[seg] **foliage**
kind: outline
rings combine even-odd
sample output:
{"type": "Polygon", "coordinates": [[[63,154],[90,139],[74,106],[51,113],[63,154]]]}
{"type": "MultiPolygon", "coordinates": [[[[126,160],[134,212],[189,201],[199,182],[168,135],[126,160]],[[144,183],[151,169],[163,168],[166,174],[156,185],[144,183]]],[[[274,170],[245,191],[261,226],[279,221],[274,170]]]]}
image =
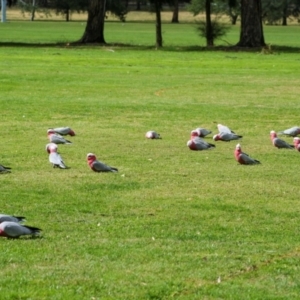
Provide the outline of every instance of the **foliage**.
{"type": "MultiPolygon", "coordinates": [[[[219,21],[218,18],[216,18],[211,22],[212,30],[212,36],[213,40],[216,40],[221,38],[226,35],[229,30],[230,30],[230,26],[227,25],[219,21]]],[[[205,38],[207,33],[207,25],[205,21],[200,21],[197,21],[197,30],[198,30],[201,37],[205,38]]]]}

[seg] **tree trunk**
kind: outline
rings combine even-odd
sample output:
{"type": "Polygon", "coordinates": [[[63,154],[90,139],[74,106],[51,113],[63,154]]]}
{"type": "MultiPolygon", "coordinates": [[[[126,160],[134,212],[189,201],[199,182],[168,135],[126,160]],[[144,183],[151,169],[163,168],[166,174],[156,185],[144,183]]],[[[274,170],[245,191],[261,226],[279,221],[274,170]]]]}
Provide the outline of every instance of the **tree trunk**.
{"type": "Polygon", "coordinates": [[[88,18],[86,26],[85,31],[82,37],[78,42],[81,43],[99,43],[104,44],[106,43],[104,37],[104,28],[105,18],[106,8],[105,10],[106,4],[106,0],[90,0],[90,2],[88,10],[88,18]]]}
{"type": "Polygon", "coordinates": [[[283,14],[282,25],[285,26],[287,26],[287,22],[288,8],[288,4],[287,0],[284,1],[283,14]]]}
{"type": "Polygon", "coordinates": [[[205,1],[206,19],[206,40],[207,46],[214,46],[213,32],[211,18],[211,0],[207,0],[205,1]]]}
{"type": "Polygon", "coordinates": [[[136,2],[136,10],[139,11],[141,10],[141,2],[142,1],[138,0],[136,2]]]}
{"type": "Polygon", "coordinates": [[[160,2],[159,0],[155,0],[155,4],[156,22],[156,47],[157,49],[162,47],[163,43],[162,36],[161,19],[161,11],[160,2]]]}
{"type": "Polygon", "coordinates": [[[263,31],[261,12],[262,12],[261,7],[261,0],[241,0],[241,27],[240,40],[236,46],[243,47],[260,47],[265,46],[263,31]]]}
{"type": "Polygon", "coordinates": [[[175,23],[179,23],[179,0],[174,0],[174,8],[173,12],[172,21],[170,22],[175,23]]]}
{"type": "Polygon", "coordinates": [[[32,5],[31,17],[30,20],[33,21],[34,21],[35,17],[36,5],[35,0],[33,0],[32,5]]]}
{"type": "Polygon", "coordinates": [[[68,9],[65,10],[66,22],[69,22],[70,16],[70,10],[68,9]]]}

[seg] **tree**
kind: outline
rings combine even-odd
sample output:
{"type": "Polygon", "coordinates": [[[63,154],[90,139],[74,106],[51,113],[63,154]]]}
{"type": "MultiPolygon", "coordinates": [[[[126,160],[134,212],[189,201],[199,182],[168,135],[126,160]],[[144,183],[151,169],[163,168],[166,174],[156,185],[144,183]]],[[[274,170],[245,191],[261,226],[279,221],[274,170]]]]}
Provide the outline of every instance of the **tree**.
{"type": "Polygon", "coordinates": [[[156,17],[156,47],[157,49],[162,47],[163,45],[161,20],[161,4],[160,0],[154,0],[155,11],[156,17]]]}
{"type": "Polygon", "coordinates": [[[106,44],[104,37],[104,28],[106,9],[106,0],[90,0],[90,3],[88,9],[88,17],[86,26],[84,34],[78,42],[81,43],[95,43],[106,44]]]}
{"type": "Polygon", "coordinates": [[[175,23],[179,23],[179,0],[174,0],[174,7],[172,17],[172,21],[170,22],[175,23]]]}
{"type": "Polygon", "coordinates": [[[95,43],[106,44],[104,36],[104,25],[106,16],[106,12],[109,11],[120,18],[121,21],[125,21],[125,16],[127,12],[125,4],[124,6],[121,0],[90,0],[88,8],[88,17],[86,26],[84,34],[78,42],[81,43],[95,43]]]}
{"type": "Polygon", "coordinates": [[[86,11],[88,4],[88,0],[55,0],[51,1],[51,7],[55,9],[56,10],[56,14],[61,14],[65,16],[67,22],[68,21],[70,20],[70,14],[74,11],[78,12],[78,13],[82,11],[86,11]]]}
{"type": "Polygon", "coordinates": [[[243,47],[261,47],[266,45],[264,39],[262,21],[262,17],[261,0],[241,0],[241,26],[240,39],[236,46],[243,47]]]}

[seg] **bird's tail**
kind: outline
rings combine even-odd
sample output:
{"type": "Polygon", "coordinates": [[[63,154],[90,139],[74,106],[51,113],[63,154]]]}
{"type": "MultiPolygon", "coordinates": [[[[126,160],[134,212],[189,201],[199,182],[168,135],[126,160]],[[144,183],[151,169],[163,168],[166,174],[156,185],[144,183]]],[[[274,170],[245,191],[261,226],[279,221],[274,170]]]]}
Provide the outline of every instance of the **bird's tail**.
{"type": "Polygon", "coordinates": [[[30,230],[32,235],[39,235],[42,230],[40,228],[29,226],[23,226],[30,230]]]}
{"type": "Polygon", "coordinates": [[[18,218],[18,222],[25,222],[26,218],[22,216],[14,216],[17,220],[18,218]]]}
{"type": "Polygon", "coordinates": [[[111,167],[112,172],[118,172],[118,169],[113,167],[111,167]]]}

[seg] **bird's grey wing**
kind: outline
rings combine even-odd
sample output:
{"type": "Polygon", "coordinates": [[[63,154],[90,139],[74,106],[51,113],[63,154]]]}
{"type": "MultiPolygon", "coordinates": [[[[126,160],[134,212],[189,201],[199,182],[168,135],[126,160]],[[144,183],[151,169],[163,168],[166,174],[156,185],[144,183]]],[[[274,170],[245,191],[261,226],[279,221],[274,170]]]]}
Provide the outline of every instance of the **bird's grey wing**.
{"type": "Polygon", "coordinates": [[[246,154],[245,153],[241,153],[241,157],[243,161],[247,164],[253,164],[258,162],[246,154]]]}
{"type": "Polygon", "coordinates": [[[54,165],[56,165],[60,167],[61,168],[66,168],[65,164],[64,163],[64,162],[59,153],[53,152],[55,153],[50,153],[49,157],[49,161],[54,165]]]}
{"type": "Polygon", "coordinates": [[[277,147],[282,148],[288,148],[292,149],[293,147],[289,144],[283,140],[277,138],[276,140],[275,138],[275,143],[277,147]]]}
{"type": "Polygon", "coordinates": [[[98,161],[96,161],[93,163],[93,167],[96,171],[101,172],[106,172],[111,171],[111,168],[107,165],[102,162],[98,161]]]}
{"type": "Polygon", "coordinates": [[[13,222],[8,222],[5,226],[4,230],[6,234],[12,237],[18,237],[16,236],[31,234],[31,231],[27,228],[23,226],[13,222]]]}

